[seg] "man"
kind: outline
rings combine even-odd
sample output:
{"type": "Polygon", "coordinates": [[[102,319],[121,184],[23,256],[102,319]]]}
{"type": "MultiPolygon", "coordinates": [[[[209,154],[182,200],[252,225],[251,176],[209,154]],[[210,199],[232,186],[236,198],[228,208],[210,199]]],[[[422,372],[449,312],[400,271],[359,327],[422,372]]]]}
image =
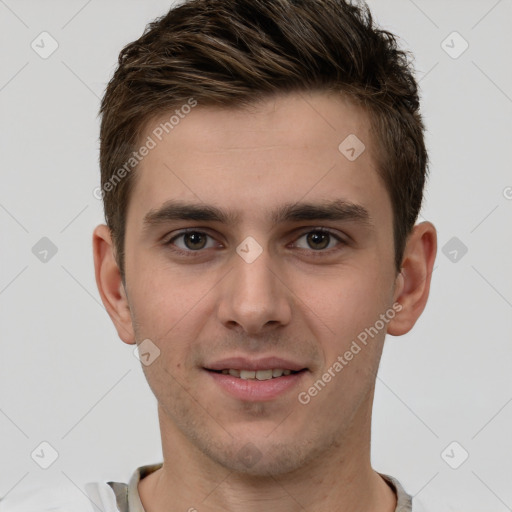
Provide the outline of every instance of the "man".
{"type": "Polygon", "coordinates": [[[379,511],[410,510],[410,498],[395,479],[376,473],[370,465],[370,426],[374,386],[385,334],[402,335],[411,329],[426,305],[436,249],[436,231],[428,221],[414,226],[420,206],[427,165],[416,85],[406,58],[392,35],[375,27],[367,10],[339,0],[195,0],[181,5],[148,26],[144,35],[121,51],[119,65],[103,97],[100,156],[102,188],[107,224],[96,227],[93,240],[97,284],[104,304],[125,344],[138,344],[145,375],[157,399],[164,462],[136,469],[129,486],[111,482],[121,510],[156,512],[180,510],[379,511]]]}
{"type": "Polygon", "coordinates": [[[421,204],[427,166],[417,89],[406,55],[398,49],[394,35],[375,27],[368,9],[339,0],[191,0],[150,24],[143,36],[123,49],[101,105],[101,188],[107,224],[96,227],[93,238],[96,279],[100,295],[122,341],[137,345],[147,380],[157,399],[164,462],[136,469],[128,485],[109,481],[120,511],[320,511],[383,512],[419,510],[396,479],[373,471],[370,462],[370,424],[376,376],[386,333],[398,336],[410,331],[426,305],[436,250],[436,231],[429,221],[415,225],[421,204]]]}

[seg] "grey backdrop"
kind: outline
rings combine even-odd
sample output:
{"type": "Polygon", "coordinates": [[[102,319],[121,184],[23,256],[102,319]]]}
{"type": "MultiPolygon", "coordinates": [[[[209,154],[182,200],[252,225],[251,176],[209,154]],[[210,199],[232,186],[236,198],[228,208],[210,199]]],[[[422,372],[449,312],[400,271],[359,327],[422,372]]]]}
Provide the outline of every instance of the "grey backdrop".
{"type": "MultiPolygon", "coordinates": [[[[102,305],[94,281],[91,242],[92,229],[103,220],[101,203],[92,195],[99,182],[97,113],[101,96],[115,66],[120,48],[141,35],[146,23],[169,9],[170,1],[0,0],[0,119],[1,163],[0,214],[1,236],[0,297],[0,496],[47,482],[62,482],[80,487],[89,480],[127,480],[136,467],[162,460],[155,402],[131,347],[121,343],[102,305]]],[[[400,338],[388,337],[377,384],[372,457],[375,469],[398,477],[411,494],[440,500],[437,510],[498,511],[512,510],[512,435],[512,342],[512,178],[510,152],[512,141],[511,0],[400,0],[374,1],[369,2],[379,23],[400,35],[404,47],[415,53],[417,74],[421,86],[431,164],[423,217],[438,226],[439,249],[428,307],[412,332],[400,338]]]]}

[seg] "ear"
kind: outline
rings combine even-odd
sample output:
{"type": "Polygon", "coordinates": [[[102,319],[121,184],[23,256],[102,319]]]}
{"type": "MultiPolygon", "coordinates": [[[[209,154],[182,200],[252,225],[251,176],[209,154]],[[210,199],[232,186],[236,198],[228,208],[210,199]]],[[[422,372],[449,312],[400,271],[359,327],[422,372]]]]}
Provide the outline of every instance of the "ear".
{"type": "Polygon", "coordinates": [[[135,338],[133,329],[130,309],[125,289],[123,285],[119,268],[115,260],[113,243],[111,237],[110,229],[105,225],[98,225],[93,232],[93,249],[96,283],[103,303],[111,319],[115,326],[121,340],[128,344],[135,344],[135,338]]]}
{"type": "Polygon", "coordinates": [[[435,227],[429,222],[422,222],[414,227],[408,238],[405,248],[401,271],[397,278],[395,289],[395,300],[403,307],[398,313],[388,324],[387,333],[397,336],[405,334],[411,330],[425,308],[429,294],[431,279],[437,248],[437,235],[435,227]]]}

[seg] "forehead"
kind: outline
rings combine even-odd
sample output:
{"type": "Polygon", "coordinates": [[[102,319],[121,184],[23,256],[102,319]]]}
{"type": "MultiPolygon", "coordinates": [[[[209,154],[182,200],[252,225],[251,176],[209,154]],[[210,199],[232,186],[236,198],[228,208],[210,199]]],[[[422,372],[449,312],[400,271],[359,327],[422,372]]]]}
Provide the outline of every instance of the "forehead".
{"type": "Polygon", "coordinates": [[[203,106],[198,101],[196,107],[190,109],[186,103],[172,112],[153,118],[146,124],[143,138],[150,135],[159,146],[166,145],[190,149],[194,152],[214,152],[228,149],[241,152],[271,148],[283,143],[289,146],[295,145],[297,149],[311,149],[315,151],[322,148],[337,153],[339,143],[348,135],[356,135],[360,140],[364,139],[367,154],[373,154],[375,145],[369,140],[372,136],[369,116],[365,110],[348,97],[340,94],[322,92],[304,93],[299,92],[273,96],[247,106],[222,107],[203,106]]]}
{"type": "Polygon", "coordinates": [[[142,219],[149,210],[157,208],[170,199],[186,199],[226,208],[240,220],[266,215],[270,204],[288,204],[302,199],[345,200],[354,204],[360,204],[370,210],[380,206],[384,207],[388,197],[377,171],[375,149],[369,118],[364,110],[343,96],[323,93],[305,94],[294,93],[267,99],[249,107],[237,108],[222,108],[198,105],[173,116],[173,111],[153,119],[147,124],[142,141],[153,140],[154,146],[139,164],[132,197],[136,197],[136,201],[130,201],[129,216],[142,219]]]}

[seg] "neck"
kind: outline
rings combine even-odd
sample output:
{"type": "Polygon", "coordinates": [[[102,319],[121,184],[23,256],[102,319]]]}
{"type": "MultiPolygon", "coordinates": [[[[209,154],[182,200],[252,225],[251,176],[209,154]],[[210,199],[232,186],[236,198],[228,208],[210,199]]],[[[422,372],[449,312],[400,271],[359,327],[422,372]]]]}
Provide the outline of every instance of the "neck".
{"type": "Polygon", "coordinates": [[[294,471],[279,475],[258,476],[239,473],[221,466],[196,448],[175,426],[159,407],[159,413],[164,461],[163,467],[139,482],[139,493],[146,512],[170,512],[176,510],[207,512],[221,511],[230,512],[239,511],[242,505],[245,512],[259,512],[263,509],[269,512],[298,512],[306,509],[312,512],[328,510],[343,512],[393,512],[396,506],[396,496],[384,480],[370,466],[370,442],[371,402],[364,412],[367,418],[354,418],[353,431],[331,446],[327,453],[321,453],[313,461],[294,471]]]}

